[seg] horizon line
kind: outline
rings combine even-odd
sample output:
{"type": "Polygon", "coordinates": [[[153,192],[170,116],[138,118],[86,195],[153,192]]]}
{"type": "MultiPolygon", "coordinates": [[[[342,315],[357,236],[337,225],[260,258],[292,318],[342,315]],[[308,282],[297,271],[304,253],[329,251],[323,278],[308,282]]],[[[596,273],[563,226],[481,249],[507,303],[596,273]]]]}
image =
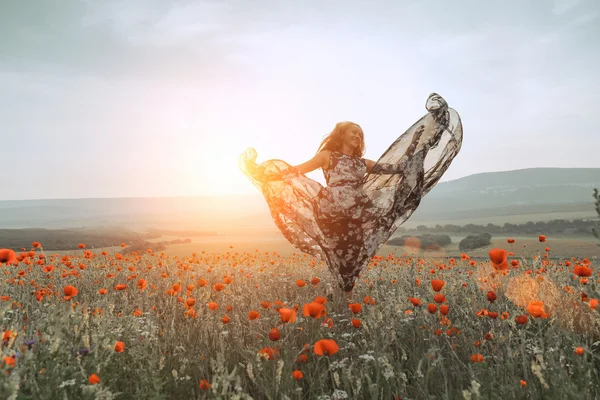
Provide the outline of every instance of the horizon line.
{"type": "MultiPolygon", "coordinates": [[[[264,196],[260,193],[230,193],[218,194],[196,195],[166,196],[134,196],[112,197],[83,197],[61,198],[41,198],[19,199],[0,199],[0,202],[17,201],[29,201],[52,200],[84,200],[135,199],[164,199],[199,198],[222,197],[264,196]]],[[[564,170],[573,169],[587,170],[600,169],[600,167],[530,167],[511,170],[480,172],[442,182],[438,182],[436,185],[453,182],[475,176],[489,174],[498,173],[513,172],[540,169],[560,169],[564,170]]]]}

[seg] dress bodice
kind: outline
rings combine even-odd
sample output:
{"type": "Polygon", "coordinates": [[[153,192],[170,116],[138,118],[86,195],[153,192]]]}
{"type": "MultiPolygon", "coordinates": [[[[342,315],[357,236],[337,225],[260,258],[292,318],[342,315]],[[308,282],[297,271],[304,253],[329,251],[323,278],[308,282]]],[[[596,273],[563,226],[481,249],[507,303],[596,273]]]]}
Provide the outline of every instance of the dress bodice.
{"type": "Polygon", "coordinates": [[[351,156],[338,151],[332,151],[331,154],[328,168],[323,170],[323,173],[328,186],[336,186],[357,183],[362,179],[367,171],[365,160],[357,156],[351,156]]]}

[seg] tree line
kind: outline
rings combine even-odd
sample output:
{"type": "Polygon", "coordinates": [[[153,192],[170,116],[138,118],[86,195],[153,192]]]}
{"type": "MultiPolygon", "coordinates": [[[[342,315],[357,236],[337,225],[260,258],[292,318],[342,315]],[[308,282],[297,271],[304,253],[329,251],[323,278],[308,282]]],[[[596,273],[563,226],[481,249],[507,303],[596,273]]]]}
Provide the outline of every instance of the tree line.
{"type": "Polygon", "coordinates": [[[558,233],[570,235],[588,235],[598,231],[598,222],[592,219],[588,220],[584,219],[564,220],[566,219],[556,219],[548,221],[528,222],[521,224],[506,223],[499,225],[489,223],[485,225],[470,224],[462,225],[447,224],[443,225],[438,224],[434,226],[419,225],[415,228],[409,229],[400,226],[396,232],[400,233],[414,234],[421,233],[467,233],[478,234],[482,233],[501,234],[554,234],[558,233]]]}

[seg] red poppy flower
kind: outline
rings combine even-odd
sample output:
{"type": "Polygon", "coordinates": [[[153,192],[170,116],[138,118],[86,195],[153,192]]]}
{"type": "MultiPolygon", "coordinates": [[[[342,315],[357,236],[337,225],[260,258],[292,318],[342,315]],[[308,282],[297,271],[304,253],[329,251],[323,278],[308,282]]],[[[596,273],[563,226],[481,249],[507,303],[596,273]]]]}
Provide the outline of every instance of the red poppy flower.
{"type": "Polygon", "coordinates": [[[303,378],[303,373],[299,370],[296,370],[292,371],[292,376],[295,380],[299,380],[303,378]]]}
{"type": "Polygon", "coordinates": [[[348,305],[350,309],[354,314],[358,314],[362,309],[362,305],[359,303],[352,303],[348,305]]]}
{"type": "Polygon", "coordinates": [[[315,318],[320,318],[324,316],[326,316],[326,312],[325,307],[323,304],[315,302],[311,302],[313,303],[308,303],[303,306],[303,315],[307,317],[308,316],[315,318]]]}
{"type": "Polygon", "coordinates": [[[265,347],[258,352],[259,355],[266,359],[271,360],[275,358],[279,355],[279,352],[277,348],[265,347]]]}
{"type": "Polygon", "coordinates": [[[590,267],[579,265],[575,265],[574,268],[573,273],[581,277],[588,277],[592,276],[593,272],[593,271],[590,267]]]}
{"type": "Polygon", "coordinates": [[[280,308],[279,310],[281,321],[284,323],[295,322],[296,320],[296,310],[295,310],[291,308],[280,308]]]}
{"type": "Polygon", "coordinates": [[[15,252],[11,249],[0,249],[0,265],[5,264],[9,265],[17,262],[17,257],[15,252]]]}
{"type": "Polygon", "coordinates": [[[548,318],[548,314],[545,312],[544,307],[544,303],[541,301],[533,301],[528,304],[527,309],[531,316],[535,318],[548,318]]]}
{"type": "Polygon", "coordinates": [[[201,379],[199,383],[199,387],[203,390],[207,390],[211,388],[212,385],[206,380],[205,379],[201,379]]]}
{"type": "Polygon", "coordinates": [[[525,315],[520,315],[515,318],[516,323],[522,325],[526,324],[528,320],[528,317],[525,315]]]}
{"type": "Polygon", "coordinates": [[[316,342],[314,346],[314,353],[319,356],[328,355],[333,355],[339,351],[339,347],[337,343],[332,339],[321,339],[316,342]]]}
{"type": "Polygon", "coordinates": [[[439,292],[443,287],[445,283],[445,281],[443,280],[437,280],[437,279],[431,281],[431,284],[434,291],[439,292]]]}
{"type": "Polygon", "coordinates": [[[272,341],[276,341],[280,340],[281,337],[280,332],[277,328],[271,328],[270,332],[269,333],[269,339],[272,341]]]}
{"type": "Polygon", "coordinates": [[[547,237],[544,235],[540,235],[539,234],[538,239],[540,242],[545,242],[547,237]]]}
{"type": "Polygon", "coordinates": [[[64,287],[63,291],[64,295],[70,298],[77,295],[78,294],[78,290],[73,286],[72,285],[68,285],[64,287]]]}
{"type": "Polygon", "coordinates": [[[418,298],[414,298],[413,297],[409,298],[409,300],[413,305],[414,306],[418,306],[422,305],[422,303],[418,298]]]}
{"type": "Polygon", "coordinates": [[[444,303],[446,300],[445,295],[441,294],[442,293],[438,293],[434,295],[434,301],[437,303],[444,303]]]}

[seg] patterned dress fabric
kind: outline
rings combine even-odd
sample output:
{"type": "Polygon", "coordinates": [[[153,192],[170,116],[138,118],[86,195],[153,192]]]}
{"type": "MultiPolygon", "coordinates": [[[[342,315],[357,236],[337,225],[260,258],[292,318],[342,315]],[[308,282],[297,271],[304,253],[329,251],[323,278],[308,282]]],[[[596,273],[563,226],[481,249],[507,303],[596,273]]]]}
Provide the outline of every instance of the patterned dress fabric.
{"type": "Polygon", "coordinates": [[[337,277],[340,288],[347,291],[352,290],[361,271],[401,224],[406,221],[417,208],[421,200],[440,179],[460,150],[462,142],[462,124],[458,113],[447,105],[442,97],[434,93],[427,98],[426,107],[428,113],[398,137],[380,157],[368,174],[364,159],[332,150],[328,168],[323,170],[327,186],[303,175],[283,160],[274,159],[256,164],[257,152],[250,147],[239,157],[239,168],[264,195],[274,222],[288,241],[301,251],[325,260],[331,272],[337,277]]]}

